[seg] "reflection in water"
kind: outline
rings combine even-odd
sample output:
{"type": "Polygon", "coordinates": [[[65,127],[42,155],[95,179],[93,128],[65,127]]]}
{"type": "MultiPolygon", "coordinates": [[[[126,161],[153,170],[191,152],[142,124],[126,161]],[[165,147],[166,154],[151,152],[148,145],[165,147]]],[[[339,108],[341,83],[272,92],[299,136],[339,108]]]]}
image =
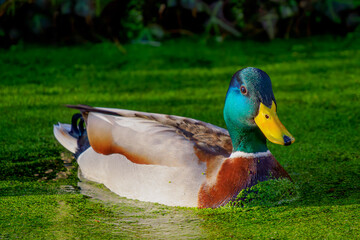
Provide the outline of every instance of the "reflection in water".
{"type": "Polygon", "coordinates": [[[195,239],[204,238],[204,233],[200,227],[202,220],[198,217],[196,215],[192,209],[187,208],[169,207],[164,205],[138,201],[120,197],[106,188],[104,185],[93,183],[82,178],[82,181],[78,183],[82,194],[88,196],[96,201],[100,201],[111,206],[112,210],[118,214],[118,218],[111,220],[108,224],[114,225],[114,236],[118,233],[123,236],[125,234],[130,238],[161,239],[195,239]]]}

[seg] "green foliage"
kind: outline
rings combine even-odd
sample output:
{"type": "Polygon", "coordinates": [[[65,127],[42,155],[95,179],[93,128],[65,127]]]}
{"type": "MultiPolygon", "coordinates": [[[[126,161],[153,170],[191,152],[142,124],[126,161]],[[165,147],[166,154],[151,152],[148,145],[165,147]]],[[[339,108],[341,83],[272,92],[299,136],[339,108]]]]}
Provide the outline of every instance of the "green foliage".
{"type": "Polygon", "coordinates": [[[132,39],[130,40],[136,39],[139,35],[144,29],[143,20],[143,12],[142,14],[144,4],[144,0],[130,0],[126,7],[127,9],[127,15],[126,17],[121,19],[121,23],[124,28],[124,32],[126,33],[127,37],[127,39],[132,39]]]}
{"type": "Polygon", "coordinates": [[[296,200],[299,196],[298,189],[294,183],[288,179],[272,179],[267,181],[261,182],[249,188],[241,190],[236,199],[228,204],[229,206],[234,207],[243,207],[266,206],[271,207],[288,203],[288,202],[296,200]]]}
{"type": "Polygon", "coordinates": [[[360,5],[358,0],[341,1],[337,0],[311,1],[302,1],[288,0],[274,1],[232,0],[228,1],[178,0],[165,1],[147,0],[80,0],[76,1],[52,0],[37,1],[21,0],[2,0],[0,6],[0,18],[3,25],[0,29],[0,47],[8,48],[20,41],[42,42],[66,44],[92,42],[99,42],[106,38],[118,43],[130,41],[155,45],[160,45],[153,40],[162,39],[166,36],[174,37],[180,34],[189,35],[196,34],[203,37],[205,41],[214,35],[216,41],[221,42],[228,36],[235,38],[254,39],[269,39],[308,36],[318,34],[351,35],[360,24],[358,8],[360,5]]]}

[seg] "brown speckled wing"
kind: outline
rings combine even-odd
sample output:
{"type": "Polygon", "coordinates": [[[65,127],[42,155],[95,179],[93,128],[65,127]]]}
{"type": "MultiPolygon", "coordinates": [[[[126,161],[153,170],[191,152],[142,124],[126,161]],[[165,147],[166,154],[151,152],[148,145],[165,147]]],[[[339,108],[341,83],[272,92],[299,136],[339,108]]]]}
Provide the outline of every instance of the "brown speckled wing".
{"type": "Polygon", "coordinates": [[[197,162],[207,162],[219,157],[223,158],[228,157],[231,153],[232,147],[231,140],[228,133],[225,129],[198,120],[177,116],[108,108],[95,108],[83,105],[67,106],[81,111],[86,121],[89,140],[93,149],[99,153],[106,154],[118,153],[122,154],[135,163],[144,164],[153,164],[171,166],[188,166],[197,162]]]}

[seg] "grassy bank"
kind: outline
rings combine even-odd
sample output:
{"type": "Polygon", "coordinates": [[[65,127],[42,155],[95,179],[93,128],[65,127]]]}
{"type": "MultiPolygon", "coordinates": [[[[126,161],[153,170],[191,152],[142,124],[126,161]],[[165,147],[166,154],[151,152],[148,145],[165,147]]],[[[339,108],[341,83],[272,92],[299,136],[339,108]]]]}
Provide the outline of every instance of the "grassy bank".
{"type": "MultiPolygon", "coordinates": [[[[228,41],[222,44],[204,44],[194,39],[167,41],[159,48],[140,45],[126,45],[127,55],[123,53],[110,43],[72,47],[47,47],[31,46],[0,52],[0,238],[28,237],[35,238],[86,238],[90,235],[94,238],[175,237],[186,228],[197,229],[197,238],[235,237],[239,238],[314,239],[351,239],[359,235],[360,195],[359,167],[360,117],[360,41],[354,40],[323,38],[311,38],[299,40],[277,40],[270,43],[228,41]],[[85,104],[95,106],[113,107],[171,114],[190,117],[226,127],[221,114],[226,91],[232,74],[239,69],[247,66],[259,67],[270,75],[278,105],[278,115],[283,123],[296,139],[296,143],[288,148],[269,143],[270,150],[289,173],[298,187],[300,197],[293,201],[275,206],[254,206],[246,208],[227,208],[212,210],[196,210],[164,207],[154,204],[143,205],[136,201],[113,205],[89,200],[75,189],[68,191],[65,186],[77,186],[76,169],[66,168],[63,163],[69,158],[66,150],[57,143],[52,134],[52,124],[59,122],[68,122],[75,111],[65,108],[65,104],[85,104]],[[178,215],[187,216],[162,229],[161,222],[151,223],[142,219],[170,219],[178,215]],[[168,235],[156,235],[155,230],[162,231],[168,235]]],[[[195,233],[190,231],[180,237],[188,237],[195,233]]]]}

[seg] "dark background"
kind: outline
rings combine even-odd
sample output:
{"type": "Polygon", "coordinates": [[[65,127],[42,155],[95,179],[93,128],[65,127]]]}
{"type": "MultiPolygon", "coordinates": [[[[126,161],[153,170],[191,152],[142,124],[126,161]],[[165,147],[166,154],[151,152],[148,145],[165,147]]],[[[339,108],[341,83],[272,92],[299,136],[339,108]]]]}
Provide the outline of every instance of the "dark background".
{"type": "Polygon", "coordinates": [[[65,45],[108,40],[116,43],[137,42],[154,45],[158,45],[161,40],[183,36],[198,36],[207,40],[221,42],[228,38],[248,39],[266,41],[276,38],[297,38],[324,34],[338,36],[348,36],[352,37],[360,32],[360,1],[354,0],[272,0],[268,1],[256,0],[96,0],[0,0],[0,48],[7,48],[23,42],[47,44],[65,45]]]}

